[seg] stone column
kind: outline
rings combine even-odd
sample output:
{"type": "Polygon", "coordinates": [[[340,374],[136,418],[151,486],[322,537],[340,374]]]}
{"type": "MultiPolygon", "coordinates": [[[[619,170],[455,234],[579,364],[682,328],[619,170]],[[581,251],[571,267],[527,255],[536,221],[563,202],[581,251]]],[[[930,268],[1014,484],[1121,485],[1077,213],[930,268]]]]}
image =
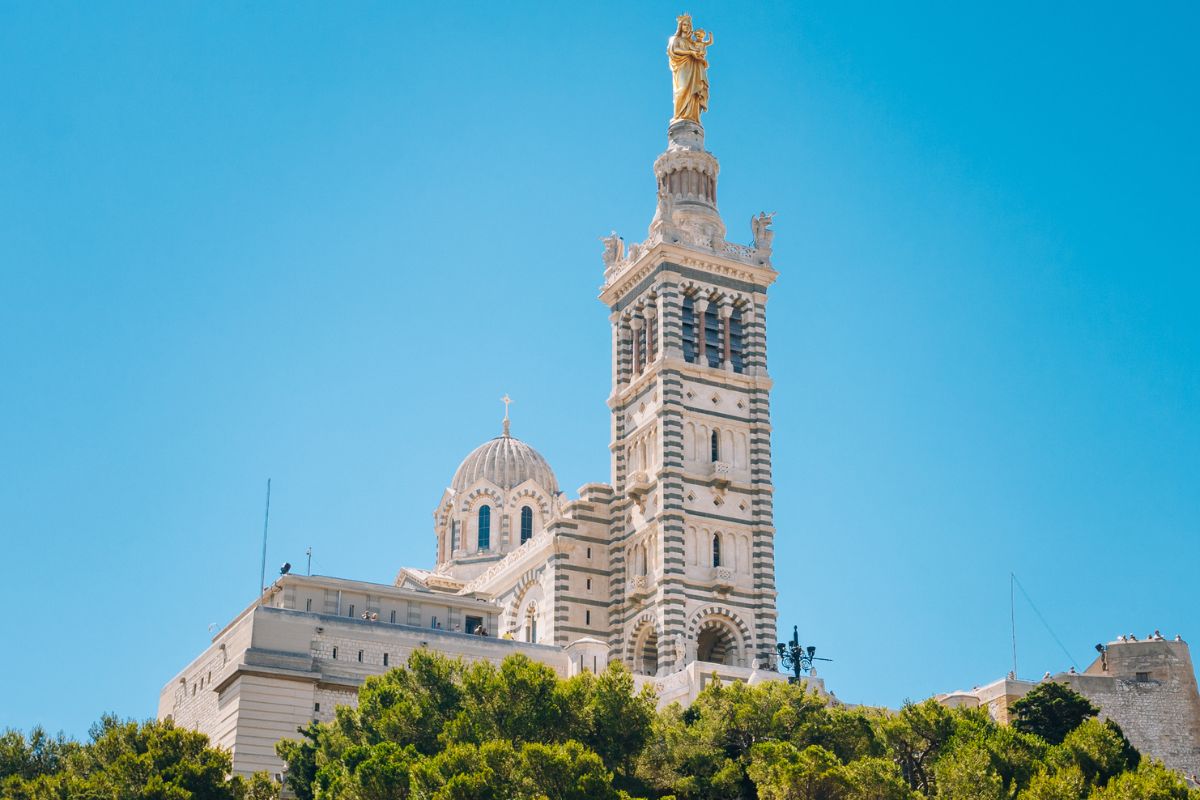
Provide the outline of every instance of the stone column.
{"type": "Polygon", "coordinates": [[[632,365],[633,375],[636,376],[641,373],[641,352],[639,339],[640,339],[639,333],[643,326],[643,320],[639,317],[635,316],[630,319],[629,323],[632,333],[632,365]]]}
{"type": "Polygon", "coordinates": [[[656,286],[657,301],[659,306],[658,322],[660,351],[665,357],[679,359],[683,358],[682,339],[682,296],[676,283],[665,281],[656,286]]]}
{"type": "Polygon", "coordinates": [[[655,305],[651,304],[646,306],[644,313],[646,329],[646,360],[647,364],[652,363],[655,359],[658,353],[657,339],[658,331],[658,327],[656,323],[657,311],[655,305]]]}
{"type": "Polygon", "coordinates": [[[624,381],[623,351],[624,339],[624,331],[619,313],[610,315],[610,322],[612,329],[612,374],[613,390],[616,391],[624,381]]]}
{"type": "Polygon", "coordinates": [[[707,300],[697,299],[694,302],[696,332],[697,334],[697,346],[696,351],[698,364],[706,365],[706,346],[705,313],[709,304],[707,300]]]}
{"type": "Polygon", "coordinates": [[[725,304],[720,307],[721,324],[723,335],[723,368],[728,371],[732,371],[733,367],[731,357],[731,319],[733,311],[733,306],[729,304],[725,304]]]}

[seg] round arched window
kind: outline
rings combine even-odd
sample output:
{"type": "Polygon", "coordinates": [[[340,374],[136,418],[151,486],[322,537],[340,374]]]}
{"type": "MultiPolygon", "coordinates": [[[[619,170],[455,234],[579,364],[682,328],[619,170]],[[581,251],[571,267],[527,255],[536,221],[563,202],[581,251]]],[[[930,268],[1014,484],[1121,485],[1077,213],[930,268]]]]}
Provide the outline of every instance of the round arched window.
{"type": "Polygon", "coordinates": [[[490,524],[491,510],[489,505],[484,505],[479,508],[478,515],[478,523],[477,550],[485,550],[490,548],[490,524]]]}
{"type": "Polygon", "coordinates": [[[533,513],[531,507],[525,506],[521,508],[520,525],[520,541],[522,544],[530,539],[533,534],[533,513]]]}

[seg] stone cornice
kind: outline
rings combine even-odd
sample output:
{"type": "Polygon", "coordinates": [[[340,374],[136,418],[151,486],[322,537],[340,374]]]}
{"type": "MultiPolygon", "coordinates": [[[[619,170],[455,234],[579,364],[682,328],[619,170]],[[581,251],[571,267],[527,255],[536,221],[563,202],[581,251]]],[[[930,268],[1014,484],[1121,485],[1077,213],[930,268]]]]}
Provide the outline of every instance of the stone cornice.
{"type": "Polygon", "coordinates": [[[751,284],[762,289],[769,287],[779,275],[771,266],[750,264],[711,252],[706,252],[667,242],[659,242],[646,250],[636,259],[615,274],[599,295],[600,300],[611,307],[630,290],[665,263],[672,263],[751,284]]]}

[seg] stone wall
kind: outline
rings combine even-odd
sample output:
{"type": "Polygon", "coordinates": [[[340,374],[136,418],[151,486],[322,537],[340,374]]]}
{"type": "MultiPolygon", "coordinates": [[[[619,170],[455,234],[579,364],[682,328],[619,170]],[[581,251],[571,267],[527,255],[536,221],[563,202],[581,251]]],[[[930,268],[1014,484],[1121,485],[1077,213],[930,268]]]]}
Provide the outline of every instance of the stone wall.
{"type": "Polygon", "coordinates": [[[1188,646],[1182,641],[1149,640],[1133,642],[1117,642],[1110,644],[1104,657],[1098,659],[1082,674],[1060,674],[1054,678],[1066,683],[1100,708],[1102,717],[1114,719],[1139,752],[1163,761],[1165,765],[1187,775],[1200,774],[1200,696],[1188,646]]]}
{"type": "MultiPolygon", "coordinates": [[[[1082,673],[1066,672],[1044,678],[1069,685],[1099,708],[1101,719],[1111,719],[1119,725],[1132,744],[1145,756],[1161,761],[1168,767],[1188,776],[1200,774],[1200,696],[1188,646],[1183,640],[1167,641],[1158,636],[1142,641],[1119,640],[1108,644],[1105,652],[1082,673]]],[[[1038,682],[1016,679],[1011,677],[965,692],[957,692],[938,696],[938,701],[950,707],[985,707],[993,718],[1002,723],[1010,722],[1010,706],[1037,686],[1038,682]]]]}
{"type": "Polygon", "coordinates": [[[356,705],[358,688],[367,677],[404,664],[413,651],[422,648],[469,661],[487,660],[496,663],[517,652],[554,668],[564,678],[570,669],[566,653],[560,648],[441,630],[284,609],[256,606],[248,609],[216,637],[209,648],[161,689],[158,718],[172,718],[179,726],[207,733],[215,744],[231,751],[234,771],[242,775],[262,770],[274,775],[283,769],[274,749],[280,739],[297,737],[297,729],[312,720],[329,721],[338,705],[356,705]]]}

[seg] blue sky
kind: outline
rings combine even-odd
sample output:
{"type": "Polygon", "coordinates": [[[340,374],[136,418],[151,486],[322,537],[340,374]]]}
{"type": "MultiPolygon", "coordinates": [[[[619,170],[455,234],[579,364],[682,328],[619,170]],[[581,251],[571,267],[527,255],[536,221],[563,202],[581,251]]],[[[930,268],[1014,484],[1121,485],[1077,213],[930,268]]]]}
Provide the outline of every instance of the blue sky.
{"type": "MultiPolygon", "coordinates": [[[[615,228],[631,242],[643,236],[655,205],[651,162],[664,147],[671,92],[663,47],[680,7],[657,2],[596,4],[182,3],[9,3],[0,7],[0,362],[0,527],[4,569],[3,727],[42,725],[80,736],[101,712],[152,716],[158,691],[255,593],[266,478],[274,480],[268,569],[314,548],[314,572],[388,582],[399,566],[432,563],[432,510],[461,457],[499,430],[502,393],[513,395],[513,432],[544,452],[566,488],[608,478],[609,337],[598,237],[615,228]]],[[[697,3],[687,7],[714,36],[707,143],[722,161],[720,206],[734,240],[748,240],[751,213],[776,210],[776,282],[769,307],[781,625],[836,660],[822,669],[830,688],[845,700],[890,705],[998,678],[1010,668],[1008,573],[1014,571],[1082,669],[1095,642],[1155,628],[1200,640],[1195,588],[1200,542],[1200,302],[1197,12],[1192,4],[754,4],[697,3]]],[[[1071,663],[1021,598],[1017,615],[1020,673],[1030,678],[1071,663]]]]}

